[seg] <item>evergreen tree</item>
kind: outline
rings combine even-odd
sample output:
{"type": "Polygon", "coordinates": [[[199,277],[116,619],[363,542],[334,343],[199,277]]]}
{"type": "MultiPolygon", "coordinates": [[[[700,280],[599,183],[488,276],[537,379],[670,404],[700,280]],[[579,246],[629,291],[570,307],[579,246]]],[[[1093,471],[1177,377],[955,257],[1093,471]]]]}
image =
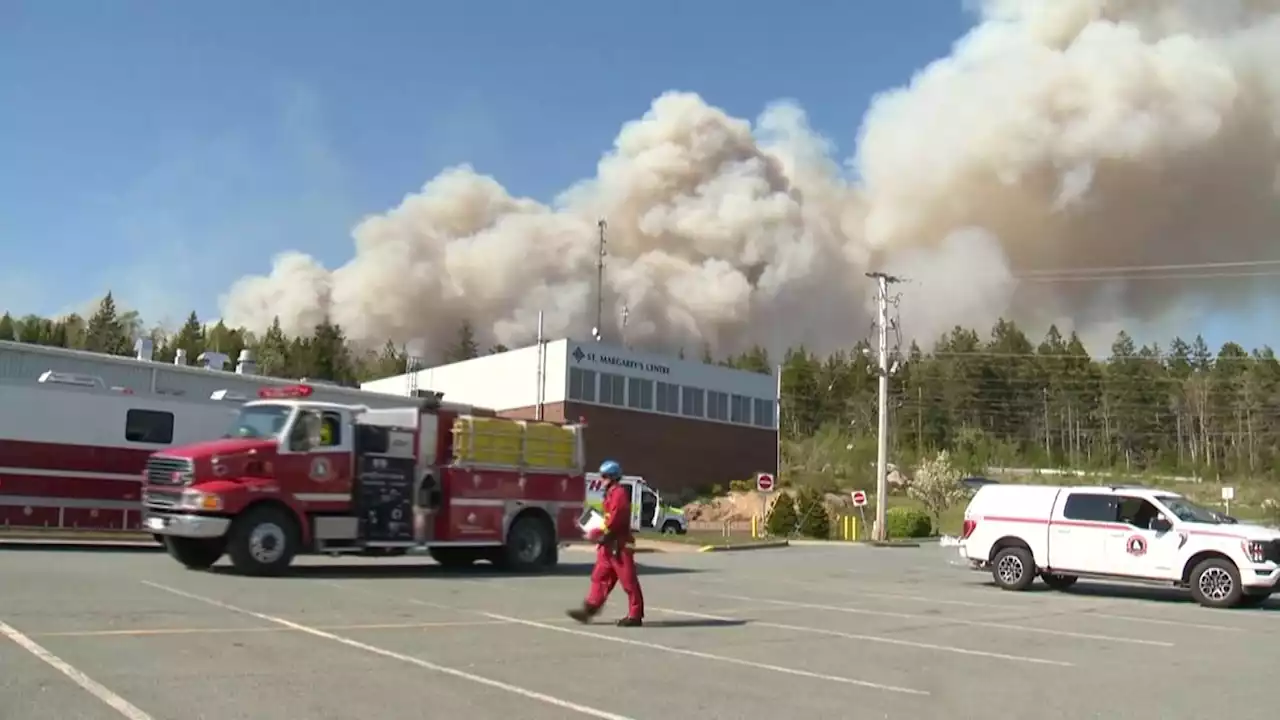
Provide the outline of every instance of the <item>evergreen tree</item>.
{"type": "Polygon", "coordinates": [[[798,530],[799,534],[805,537],[817,539],[829,539],[831,535],[831,521],[825,503],[825,497],[823,492],[814,487],[810,486],[799,489],[795,512],[799,515],[798,530]]]}
{"type": "Polygon", "coordinates": [[[790,537],[796,533],[799,520],[796,501],[789,492],[779,492],[769,511],[765,523],[766,530],[769,535],[776,537],[790,537]]]}
{"type": "Polygon", "coordinates": [[[445,364],[469,360],[480,356],[480,349],[476,339],[474,328],[469,321],[464,320],[459,327],[454,344],[446,350],[442,359],[445,364]]]}
{"type": "Polygon", "coordinates": [[[0,319],[0,340],[17,341],[17,330],[15,321],[9,313],[6,311],[0,319]]]}
{"type": "Polygon", "coordinates": [[[283,331],[278,317],[275,317],[271,325],[258,342],[254,350],[258,371],[261,375],[280,377],[300,377],[296,375],[291,375],[290,342],[283,331]]]}
{"type": "MultiPolygon", "coordinates": [[[[96,311],[88,320],[85,338],[85,350],[115,355],[131,355],[133,349],[131,341],[121,320],[112,293],[108,292],[100,302],[96,311]]],[[[51,339],[54,331],[50,326],[48,332],[43,336],[47,339],[51,339]]]]}

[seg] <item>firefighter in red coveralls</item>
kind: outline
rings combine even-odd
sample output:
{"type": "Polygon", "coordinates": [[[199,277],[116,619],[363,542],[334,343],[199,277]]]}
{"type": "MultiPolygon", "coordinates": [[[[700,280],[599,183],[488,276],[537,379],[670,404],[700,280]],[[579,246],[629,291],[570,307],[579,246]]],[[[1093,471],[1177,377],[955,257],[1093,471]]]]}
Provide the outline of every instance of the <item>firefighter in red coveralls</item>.
{"type": "Polygon", "coordinates": [[[581,608],[568,611],[568,616],[581,623],[586,623],[599,613],[615,585],[620,583],[628,598],[628,615],[616,623],[621,627],[640,627],[643,623],[644,603],[635,563],[635,539],[631,530],[630,491],[620,483],[623,473],[619,463],[609,460],[600,465],[599,474],[606,483],[603,505],[605,529],[597,541],[597,557],[591,576],[590,590],[581,608]]]}

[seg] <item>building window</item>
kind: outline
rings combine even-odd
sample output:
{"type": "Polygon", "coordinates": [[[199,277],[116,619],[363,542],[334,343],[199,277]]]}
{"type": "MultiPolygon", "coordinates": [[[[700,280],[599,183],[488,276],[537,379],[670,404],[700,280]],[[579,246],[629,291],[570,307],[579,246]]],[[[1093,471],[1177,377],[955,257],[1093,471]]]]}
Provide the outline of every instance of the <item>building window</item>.
{"type": "Polygon", "coordinates": [[[774,409],[775,405],[774,401],[758,399],[754,399],[754,410],[753,419],[756,426],[767,428],[774,428],[774,409]]]}
{"type": "Polygon", "coordinates": [[[599,379],[599,401],[604,404],[619,406],[625,406],[625,376],[600,372],[599,379]]]}
{"type": "Polygon", "coordinates": [[[628,378],[628,406],[632,408],[644,410],[653,410],[653,401],[654,381],[648,379],[636,378],[628,378]]]}
{"type": "Polygon", "coordinates": [[[750,424],[751,416],[751,398],[739,395],[734,395],[731,397],[730,410],[730,420],[735,423],[746,424],[750,424]]]}
{"type": "Polygon", "coordinates": [[[707,391],[707,417],[712,420],[729,421],[729,396],[727,393],[715,391],[707,391]]]}
{"type": "Polygon", "coordinates": [[[658,412],[673,414],[678,414],[679,410],[680,390],[679,386],[668,383],[658,382],[656,385],[656,408],[658,412]]]}
{"type": "Polygon", "coordinates": [[[681,414],[688,417],[696,417],[700,418],[704,416],[704,391],[700,388],[686,386],[682,386],[682,405],[681,414]]]}
{"type": "Polygon", "coordinates": [[[126,415],[125,439],[130,442],[135,442],[153,444],[168,444],[173,441],[174,425],[174,414],[166,412],[136,409],[129,409],[126,415]]]}
{"type": "Polygon", "coordinates": [[[568,394],[570,399],[591,402],[596,402],[596,389],[597,373],[592,370],[586,370],[579,368],[570,368],[568,394]]]}

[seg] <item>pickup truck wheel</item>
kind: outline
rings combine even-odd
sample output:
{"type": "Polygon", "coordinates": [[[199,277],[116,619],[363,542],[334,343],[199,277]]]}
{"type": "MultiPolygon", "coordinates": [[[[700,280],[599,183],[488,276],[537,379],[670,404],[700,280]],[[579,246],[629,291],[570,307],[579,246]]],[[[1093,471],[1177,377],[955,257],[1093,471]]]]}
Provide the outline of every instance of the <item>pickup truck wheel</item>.
{"type": "Polygon", "coordinates": [[[1064,591],[1073,586],[1078,580],[1077,576],[1049,573],[1042,573],[1041,578],[1052,590],[1064,591]]]}
{"type": "Polygon", "coordinates": [[[269,506],[260,506],[250,510],[233,522],[228,547],[228,551],[235,569],[244,574],[258,576],[272,576],[281,574],[287,569],[296,553],[299,545],[298,532],[293,518],[280,509],[269,506]]]}
{"type": "Polygon", "coordinates": [[[1212,608],[1227,608],[1237,605],[1244,595],[1238,570],[1232,561],[1220,558],[1209,558],[1198,564],[1193,570],[1190,577],[1190,588],[1192,596],[1200,605],[1212,608]]]}
{"type": "Polygon", "coordinates": [[[505,569],[517,572],[534,572],[545,569],[552,564],[551,559],[555,557],[555,539],[551,526],[543,519],[533,515],[527,515],[516,520],[510,528],[498,564],[505,569]]]}
{"type": "Polygon", "coordinates": [[[1033,557],[1027,549],[1015,546],[1001,549],[996,555],[992,563],[992,573],[996,584],[1003,589],[1014,591],[1022,591],[1027,589],[1034,581],[1036,577],[1036,570],[1033,557]]]}
{"type": "Polygon", "coordinates": [[[679,523],[674,521],[669,521],[662,526],[662,534],[669,535],[681,534],[681,527],[679,523]]]}
{"type": "Polygon", "coordinates": [[[216,563],[224,553],[226,541],[222,538],[212,539],[202,539],[175,537],[164,537],[164,544],[169,555],[188,569],[199,570],[206,570],[216,563]]]}

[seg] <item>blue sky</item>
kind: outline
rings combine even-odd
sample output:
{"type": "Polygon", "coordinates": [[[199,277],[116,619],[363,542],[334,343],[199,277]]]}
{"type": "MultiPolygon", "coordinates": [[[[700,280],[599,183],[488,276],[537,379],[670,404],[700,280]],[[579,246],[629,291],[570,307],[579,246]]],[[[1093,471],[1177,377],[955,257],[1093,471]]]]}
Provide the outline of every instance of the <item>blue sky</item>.
{"type": "MultiPolygon", "coordinates": [[[[150,323],[180,321],[192,308],[205,318],[217,316],[218,298],[237,277],[266,272],[276,251],[301,248],[334,268],[353,254],[349,230],[361,216],[384,211],[447,166],[468,161],[515,192],[545,200],[592,172],[623,122],[640,116],[654,97],[668,89],[693,90],[738,117],[754,118],[772,99],[794,98],[808,111],[814,127],[851,154],[862,116],[875,93],[908,82],[914,70],[945,53],[973,22],[958,0],[764,2],[760,0],[652,0],[646,3],[384,0],[363,3],[229,0],[213,3],[126,0],[8,0],[0,5],[0,149],[0,233],[6,249],[0,269],[0,311],[48,314],[82,310],[109,288],[150,323]]],[[[1212,327],[1211,342],[1248,323],[1212,327]]]]}
{"type": "Polygon", "coordinates": [[[547,200],[574,181],[590,175],[622,123],[640,116],[654,97],[668,89],[694,90],[732,114],[753,119],[771,99],[795,98],[810,112],[815,126],[851,153],[859,123],[873,93],[908,81],[914,69],[945,53],[971,22],[957,2],[930,0],[866,3],[809,0],[801,6],[758,0],[661,0],[642,3],[382,0],[365,3],[233,0],[215,3],[126,0],[7,0],[0,8],[0,108],[0,193],[0,230],[7,247],[0,273],[0,309],[47,314],[77,309],[110,288],[152,322],[182,318],[190,309],[215,317],[218,297],[238,276],[268,270],[271,256],[282,249],[301,248],[334,267],[352,255],[349,229],[362,215],[385,210],[448,165],[468,161],[516,192],[547,200]]]}

